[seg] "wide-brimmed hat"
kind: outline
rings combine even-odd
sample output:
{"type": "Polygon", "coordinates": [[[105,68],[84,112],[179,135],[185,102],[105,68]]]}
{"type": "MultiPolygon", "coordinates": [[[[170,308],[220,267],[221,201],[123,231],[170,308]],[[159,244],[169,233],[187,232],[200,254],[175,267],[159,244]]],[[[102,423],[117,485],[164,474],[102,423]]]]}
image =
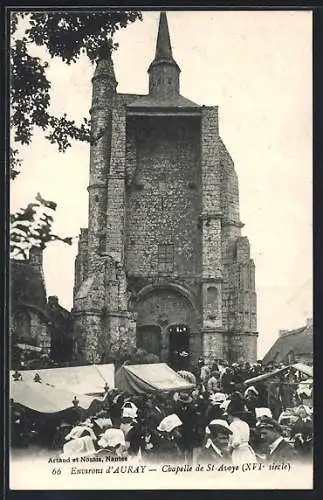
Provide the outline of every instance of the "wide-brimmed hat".
{"type": "Polygon", "coordinates": [[[78,425],[74,427],[70,430],[70,431],[65,437],[65,441],[67,441],[76,439],[80,438],[84,436],[84,433],[88,433],[92,440],[96,440],[97,439],[95,434],[92,428],[84,425],[78,425]]]}
{"type": "Polygon", "coordinates": [[[257,420],[262,418],[262,417],[266,416],[270,418],[272,418],[272,413],[270,409],[266,407],[262,407],[258,408],[255,408],[256,418],[257,420]]]}
{"type": "Polygon", "coordinates": [[[206,431],[207,433],[211,433],[212,434],[218,430],[222,430],[221,431],[231,435],[233,433],[232,432],[228,424],[225,420],[221,419],[213,419],[208,425],[206,431]]]}
{"type": "Polygon", "coordinates": [[[61,457],[85,456],[94,455],[95,453],[95,448],[92,440],[90,436],[86,436],[74,439],[69,441],[63,445],[63,452],[61,457]]]}
{"type": "Polygon", "coordinates": [[[164,418],[160,423],[156,429],[162,432],[170,432],[174,429],[182,425],[182,422],[176,414],[171,414],[164,418]]]}
{"type": "Polygon", "coordinates": [[[136,419],[137,415],[137,408],[125,407],[124,409],[123,407],[121,418],[127,418],[136,419]]]}
{"type": "Polygon", "coordinates": [[[124,434],[121,429],[111,428],[105,431],[101,436],[99,441],[98,442],[98,446],[102,447],[100,448],[104,448],[111,447],[109,448],[115,447],[119,445],[125,445],[125,439],[124,434]]]}

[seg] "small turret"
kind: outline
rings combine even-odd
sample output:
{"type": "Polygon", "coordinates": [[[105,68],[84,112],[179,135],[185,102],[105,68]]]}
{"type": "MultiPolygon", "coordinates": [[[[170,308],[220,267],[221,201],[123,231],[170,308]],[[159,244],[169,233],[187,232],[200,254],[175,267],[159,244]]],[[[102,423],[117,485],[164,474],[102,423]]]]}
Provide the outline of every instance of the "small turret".
{"type": "Polygon", "coordinates": [[[92,101],[92,106],[96,104],[96,100],[103,96],[102,94],[112,93],[116,92],[117,83],[115,75],[113,63],[111,55],[111,49],[107,46],[101,48],[98,52],[98,57],[95,70],[94,75],[92,79],[93,88],[92,101]]]}
{"type": "Polygon", "coordinates": [[[167,17],[165,12],[161,12],[160,15],[159,24],[156,47],[155,57],[148,69],[149,77],[149,94],[154,97],[161,98],[172,98],[179,95],[179,79],[180,69],[173,57],[168,26],[167,17]]]}
{"type": "Polygon", "coordinates": [[[92,141],[90,153],[90,177],[88,189],[89,195],[89,219],[88,242],[88,260],[89,272],[92,267],[96,259],[100,254],[100,247],[105,229],[107,177],[110,160],[112,111],[115,101],[117,83],[111,56],[111,48],[108,41],[98,53],[97,65],[92,80],[93,89],[92,94],[92,106],[90,111],[91,117],[91,131],[92,141]]]}

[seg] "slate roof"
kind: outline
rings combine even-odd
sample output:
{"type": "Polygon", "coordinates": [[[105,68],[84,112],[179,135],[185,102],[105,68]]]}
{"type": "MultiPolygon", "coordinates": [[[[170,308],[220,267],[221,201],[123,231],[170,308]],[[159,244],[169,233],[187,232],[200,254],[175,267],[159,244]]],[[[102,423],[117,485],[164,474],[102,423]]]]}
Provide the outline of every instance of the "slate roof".
{"type": "MultiPolygon", "coordinates": [[[[127,101],[129,111],[133,111],[137,109],[143,110],[148,112],[153,109],[156,110],[160,110],[164,113],[166,109],[170,109],[172,111],[188,110],[193,108],[196,110],[202,107],[179,94],[172,97],[158,97],[147,94],[148,95],[139,96],[131,102],[127,101]]],[[[154,66],[163,65],[163,64],[175,66],[180,73],[180,69],[173,57],[166,11],[160,13],[155,55],[154,59],[150,65],[148,70],[148,74],[154,66]]]]}
{"type": "Polygon", "coordinates": [[[150,95],[147,95],[140,97],[127,105],[129,109],[138,108],[175,108],[179,109],[192,108],[201,108],[201,106],[190,100],[180,95],[176,96],[172,98],[164,98],[164,99],[153,97],[150,95]]]}
{"type": "Polygon", "coordinates": [[[304,356],[313,356],[313,326],[304,326],[304,327],[294,330],[289,331],[280,336],[266,354],[263,359],[263,363],[267,364],[273,361],[278,363],[283,362],[290,352],[294,353],[295,357],[303,355],[304,356]]]}

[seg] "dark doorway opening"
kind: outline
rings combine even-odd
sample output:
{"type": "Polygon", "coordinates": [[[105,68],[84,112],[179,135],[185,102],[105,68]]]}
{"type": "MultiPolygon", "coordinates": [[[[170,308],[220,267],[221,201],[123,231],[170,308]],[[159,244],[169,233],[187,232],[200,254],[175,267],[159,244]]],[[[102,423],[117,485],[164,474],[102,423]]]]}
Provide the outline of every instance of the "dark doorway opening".
{"type": "Polygon", "coordinates": [[[189,340],[189,329],[187,325],[183,324],[179,324],[175,325],[171,325],[168,329],[169,337],[169,363],[171,367],[175,370],[184,370],[189,368],[190,363],[189,340]]]}
{"type": "Polygon", "coordinates": [[[149,353],[152,353],[160,357],[161,343],[161,330],[159,326],[153,325],[145,325],[143,326],[137,326],[136,335],[136,340],[137,348],[141,348],[145,350],[149,353]]]}

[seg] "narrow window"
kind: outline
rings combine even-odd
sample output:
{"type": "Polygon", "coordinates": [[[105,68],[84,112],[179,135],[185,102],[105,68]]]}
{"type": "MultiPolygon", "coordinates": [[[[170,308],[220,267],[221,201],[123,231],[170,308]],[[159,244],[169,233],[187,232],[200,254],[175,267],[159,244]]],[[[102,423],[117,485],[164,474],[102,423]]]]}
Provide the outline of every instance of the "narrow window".
{"type": "Polygon", "coordinates": [[[99,253],[101,254],[105,253],[106,245],[106,235],[101,235],[99,239],[99,253]]]}
{"type": "Polygon", "coordinates": [[[163,244],[158,246],[158,270],[162,272],[172,272],[174,268],[174,245],[172,244],[163,244]]]}
{"type": "Polygon", "coordinates": [[[216,319],[218,310],[218,291],[216,287],[210,286],[207,290],[207,312],[208,318],[212,320],[216,319]]]}
{"type": "Polygon", "coordinates": [[[158,182],[158,187],[160,198],[160,202],[161,210],[164,210],[166,205],[165,201],[166,195],[165,197],[167,188],[166,181],[162,180],[158,182]]]}

